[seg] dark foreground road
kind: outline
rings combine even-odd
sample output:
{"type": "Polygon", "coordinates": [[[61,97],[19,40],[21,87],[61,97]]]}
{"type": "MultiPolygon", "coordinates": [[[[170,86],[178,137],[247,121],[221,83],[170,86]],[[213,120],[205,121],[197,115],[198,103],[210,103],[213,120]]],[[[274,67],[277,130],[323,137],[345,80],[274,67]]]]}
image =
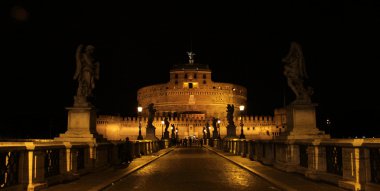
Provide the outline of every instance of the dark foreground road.
{"type": "Polygon", "coordinates": [[[225,190],[232,191],[248,190],[253,191],[269,191],[280,190],[263,179],[235,165],[223,158],[206,149],[194,148],[178,148],[147,166],[133,173],[104,190],[112,191],[117,190],[171,191],[210,191],[214,190],[223,191],[225,190]]]}

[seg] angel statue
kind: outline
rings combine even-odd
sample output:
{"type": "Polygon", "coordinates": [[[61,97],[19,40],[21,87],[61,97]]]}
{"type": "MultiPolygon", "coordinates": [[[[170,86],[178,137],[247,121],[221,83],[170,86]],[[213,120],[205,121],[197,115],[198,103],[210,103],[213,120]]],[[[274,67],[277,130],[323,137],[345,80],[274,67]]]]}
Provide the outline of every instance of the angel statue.
{"type": "Polygon", "coordinates": [[[153,127],[153,124],[152,124],[154,120],[155,112],[156,114],[156,109],[154,108],[154,104],[152,103],[151,102],[148,106],[148,113],[149,111],[148,120],[148,125],[149,127],[153,127]]]}
{"type": "Polygon", "coordinates": [[[296,98],[295,102],[298,103],[310,103],[311,101],[310,97],[313,93],[313,89],[310,87],[305,87],[304,82],[304,80],[308,78],[306,71],[304,59],[301,47],[298,43],[294,42],[292,42],[290,50],[287,56],[281,60],[285,63],[284,70],[284,74],[287,78],[287,81],[288,85],[292,90],[296,96],[296,98]]]}
{"type": "Polygon", "coordinates": [[[227,118],[228,124],[234,126],[233,113],[234,115],[234,105],[232,104],[228,104],[227,107],[227,118]]]}
{"type": "Polygon", "coordinates": [[[194,62],[194,57],[196,54],[192,52],[187,52],[189,59],[189,64],[193,64],[194,62]]]}
{"type": "Polygon", "coordinates": [[[87,104],[87,98],[91,96],[92,96],[93,89],[95,88],[95,80],[99,79],[99,62],[96,62],[93,56],[94,49],[95,49],[93,45],[88,45],[84,48],[83,44],[80,44],[77,49],[76,52],[76,71],[73,78],[78,81],[78,85],[76,98],[74,106],[75,105],[87,104]]]}

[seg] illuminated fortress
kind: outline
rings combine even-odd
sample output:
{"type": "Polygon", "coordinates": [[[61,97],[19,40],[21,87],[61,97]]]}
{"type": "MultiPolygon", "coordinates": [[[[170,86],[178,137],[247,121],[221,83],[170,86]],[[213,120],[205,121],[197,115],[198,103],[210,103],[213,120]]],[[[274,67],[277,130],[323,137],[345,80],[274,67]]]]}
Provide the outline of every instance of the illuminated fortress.
{"type": "MultiPolygon", "coordinates": [[[[213,117],[220,119],[220,129],[218,129],[221,137],[225,137],[227,124],[226,115],[227,105],[232,103],[235,107],[234,113],[237,135],[240,135],[239,105],[246,105],[247,99],[247,91],[245,87],[236,84],[228,83],[213,82],[211,77],[212,73],[208,66],[202,64],[194,63],[193,53],[189,51],[189,63],[174,65],[170,72],[170,81],[166,83],[153,85],[144,87],[138,90],[137,95],[138,104],[144,108],[142,112],[142,134],[145,135],[145,129],[147,122],[148,113],[147,108],[149,104],[153,103],[156,110],[156,116],[153,124],[156,128],[156,136],[161,139],[163,126],[162,121],[164,117],[168,117],[171,124],[174,124],[178,131],[179,138],[190,136],[203,137],[203,128],[208,122],[211,133],[214,127],[211,126],[213,117]]],[[[99,116],[97,122],[97,128],[98,132],[108,139],[113,140],[123,139],[128,136],[134,140],[138,134],[138,118],[132,117],[99,116]]],[[[271,138],[274,133],[278,133],[283,126],[285,119],[283,110],[276,110],[274,119],[272,116],[243,116],[244,128],[244,133],[247,138],[255,138],[255,136],[263,136],[263,138],[271,138]]]]}
{"type": "MultiPolygon", "coordinates": [[[[190,58],[189,63],[185,64],[175,65],[170,72],[170,82],[163,84],[158,84],[141,88],[137,93],[137,99],[139,104],[145,109],[150,103],[154,103],[155,108],[157,111],[159,116],[198,117],[226,117],[226,104],[233,104],[237,107],[240,105],[246,105],[247,97],[247,91],[245,87],[239,85],[228,83],[223,83],[213,82],[211,78],[212,73],[208,66],[194,63],[190,58]]],[[[145,110],[145,115],[147,115],[147,110],[145,110]]],[[[235,110],[235,114],[237,114],[237,110],[235,110]]]]}

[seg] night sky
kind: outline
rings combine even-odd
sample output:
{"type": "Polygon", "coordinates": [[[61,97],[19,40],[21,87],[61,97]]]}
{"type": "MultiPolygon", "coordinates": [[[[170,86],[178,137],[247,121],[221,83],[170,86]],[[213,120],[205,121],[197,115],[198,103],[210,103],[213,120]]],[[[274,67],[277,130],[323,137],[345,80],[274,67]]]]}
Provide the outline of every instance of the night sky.
{"type": "Polygon", "coordinates": [[[100,64],[100,79],[96,84],[94,103],[97,107],[99,114],[109,114],[125,116],[136,116],[136,93],[138,88],[159,83],[166,83],[169,79],[169,71],[172,65],[188,62],[186,52],[191,50],[196,53],[195,62],[209,65],[213,72],[213,81],[235,83],[245,86],[248,90],[248,115],[273,115],[273,110],[293,101],[294,97],[282,73],[284,64],[281,60],[288,53],[291,41],[296,41],[301,44],[309,77],[307,84],[314,88],[313,102],[318,103],[317,112],[318,126],[323,129],[326,118],[332,119],[333,135],[341,137],[380,136],[379,113],[379,89],[376,66],[380,64],[380,4],[368,1],[359,3],[344,1],[337,3],[292,1],[266,4],[225,3],[208,4],[189,1],[178,4],[151,4],[146,2],[142,5],[138,5],[126,3],[85,1],[32,1],[2,0],[0,4],[1,30],[1,67],[2,111],[0,129],[0,137],[53,137],[65,131],[67,116],[65,108],[72,106],[77,84],[73,79],[75,68],[75,50],[80,43],[95,45],[95,55],[100,64]]]}

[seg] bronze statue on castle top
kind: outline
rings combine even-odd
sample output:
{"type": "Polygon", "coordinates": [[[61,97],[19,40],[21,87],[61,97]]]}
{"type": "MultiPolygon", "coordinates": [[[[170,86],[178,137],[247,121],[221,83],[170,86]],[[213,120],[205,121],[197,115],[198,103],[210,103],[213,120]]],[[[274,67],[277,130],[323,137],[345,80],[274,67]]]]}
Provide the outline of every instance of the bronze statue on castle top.
{"type": "Polygon", "coordinates": [[[196,54],[190,51],[191,52],[187,52],[189,59],[189,64],[193,64],[194,62],[194,57],[196,54]]]}

